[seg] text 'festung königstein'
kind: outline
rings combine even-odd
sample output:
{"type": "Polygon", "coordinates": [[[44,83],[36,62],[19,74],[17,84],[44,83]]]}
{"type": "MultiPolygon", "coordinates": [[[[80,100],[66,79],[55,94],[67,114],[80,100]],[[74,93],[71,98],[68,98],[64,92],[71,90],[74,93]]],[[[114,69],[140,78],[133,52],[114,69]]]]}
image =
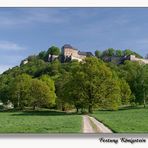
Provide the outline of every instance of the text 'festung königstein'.
{"type": "Polygon", "coordinates": [[[124,137],[120,138],[106,138],[102,137],[100,138],[99,139],[100,143],[111,143],[118,144],[119,142],[124,143],[128,143],[132,144],[139,143],[146,143],[147,142],[146,138],[122,138],[124,137]]]}

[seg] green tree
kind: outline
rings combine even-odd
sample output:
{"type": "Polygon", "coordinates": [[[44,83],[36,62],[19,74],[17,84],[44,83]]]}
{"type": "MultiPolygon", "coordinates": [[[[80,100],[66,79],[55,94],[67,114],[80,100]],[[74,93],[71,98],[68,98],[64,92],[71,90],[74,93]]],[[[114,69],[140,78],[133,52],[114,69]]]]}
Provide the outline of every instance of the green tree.
{"type": "Polygon", "coordinates": [[[50,75],[52,76],[59,75],[61,70],[61,64],[59,60],[56,60],[52,62],[50,68],[50,75]]]}
{"type": "Polygon", "coordinates": [[[128,56],[133,54],[133,51],[129,50],[131,49],[128,49],[124,50],[124,55],[128,56]]]}
{"type": "Polygon", "coordinates": [[[44,82],[40,80],[36,79],[33,79],[31,83],[30,94],[31,98],[30,103],[31,106],[33,106],[34,111],[36,107],[40,107],[45,106],[48,104],[49,105],[53,105],[55,102],[55,97],[53,97],[53,94],[52,94],[50,89],[48,85],[44,82]]]}
{"type": "Polygon", "coordinates": [[[57,97],[57,101],[56,101],[58,109],[63,110],[61,111],[65,111],[66,109],[66,104],[71,102],[71,98],[68,97],[68,89],[65,88],[67,88],[66,85],[70,80],[70,74],[69,72],[65,72],[57,78],[55,82],[56,93],[57,97]]]}
{"type": "Polygon", "coordinates": [[[28,75],[27,74],[23,74],[21,75],[20,75],[14,79],[10,85],[10,88],[11,100],[15,107],[20,108],[18,109],[22,109],[25,107],[23,106],[28,106],[28,102],[30,98],[30,92],[29,94],[31,83],[32,78],[28,75]]]}
{"type": "Polygon", "coordinates": [[[76,78],[74,80],[72,77],[76,72],[80,70],[80,63],[76,61],[73,61],[65,65],[65,67],[64,67],[66,71],[65,70],[63,74],[62,72],[62,74],[59,78],[57,82],[57,92],[59,100],[59,101],[61,104],[63,109],[66,107],[64,107],[66,103],[68,103],[70,107],[69,108],[73,106],[77,109],[77,113],[80,108],[82,109],[84,106],[84,101],[82,101],[83,99],[80,94],[79,92],[80,92],[79,88],[77,86],[79,82],[76,78]]]}
{"type": "Polygon", "coordinates": [[[30,62],[26,64],[21,66],[20,68],[24,74],[25,73],[26,73],[32,76],[33,77],[38,77],[42,75],[46,70],[48,66],[48,63],[47,63],[40,59],[36,58],[34,60],[33,58],[30,62]]]}
{"type": "Polygon", "coordinates": [[[9,85],[13,79],[14,78],[9,77],[11,76],[5,75],[1,75],[0,78],[0,100],[4,103],[6,103],[10,98],[10,89],[9,85]]]}
{"type": "Polygon", "coordinates": [[[131,99],[132,97],[132,93],[130,87],[127,82],[123,79],[120,79],[119,82],[120,86],[121,96],[122,105],[126,105],[130,104],[131,99]]]}
{"type": "Polygon", "coordinates": [[[115,55],[115,50],[112,48],[108,48],[107,50],[103,51],[102,56],[103,57],[107,57],[105,56],[111,57],[115,55]]]}
{"type": "Polygon", "coordinates": [[[142,80],[144,76],[143,65],[142,65],[138,62],[126,61],[124,65],[120,65],[120,71],[119,76],[120,78],[124,78],[127,82],[129,85],[132,92],[133,96],[135,96],[135,103],[142,104],[143,104],[143,95],[142,86],[143,88],[142,84],[143,80],[142,80]]]}
{"type": "Polygon", "coordinates": [[[53,105],[56,99],[55,88],[55,86],[54,81],[47,75],[43,75],[40,77],[40,81],[41,80],[45,83],[47,83],[45,84],[49,87],[50,91],[49,90],[50,94],[50,99],[54,102],[52,103],[53,105]]]}
{"type": "Polygon", "coordinates": [[[95,52],[95,56],[98,58],[102,57],[101,56],[101,51],[97,50],[95,52]]]}
{"type": "Polygon", "coordinates": [[[141,102],[144,106],[145,107],[148,100],[148,65],[141,65],[142,68],[140,77],[139,78],[137,81],[137,95],[140,99],[140,104],[141,102]]]}
{"type": "Polygon", "coordinates": [[[137,53],[132,51],[133,50],[127,49],[123,51],[124,55],[129,56],[130,55],[134,55],[139,58],[144,58],[142,56],[137,53]]]}
{"type": "Polygon", "coordinates": [[[52,55],[58,55],[59,57],[60,53],[61,53],[59,48],[55,46],[53,46],[49,48],[46,53],[45,60],[47,63],[49,59],[49,53],[52,57],[52,55]]]}
{"type": "Polygon", "coordinates": [[[60,55],[60,49],[58,47],[54,46],[53,46],[49,48],[47,52],[48,54],[55,55],[60,55]]]}
{"type": "Polygon", "coordinates": [[[109,56],[114,56],[115,54],[115,50],[112,48],[108,48],[107,52],[108,50],[108,53],[109,56]]]}
{"type": "Polygon", "coordinates": [[[46,51],[42,51],[38,54],[38,58],[44,60],[46,60],[46,51]]]}
{"type": "Polygon", "coordinates": [[[116,56],[120,57],[123,56],[123,51],[121,50],[116,50],[116,56]]]}
{"type": "Polygon", "coordinates": [[[91,113],[92,113],[93,107],[98,106],[96,107],[101,107],[106,109],[110,109],[117,110],[120,103],[120,89],[117,82],[113,77],[111,70],[101,61],[96,58],[87,58],[81,63],[80,64],[80,69],[77,70],[73,75],[70,85],[71,91],[68,93],[73,94],[70,96],[77,101],[78,101],[79,98],[81,100],[78,102],[83,102],[83,105],[88,108],[88,112],[91,113]]]}

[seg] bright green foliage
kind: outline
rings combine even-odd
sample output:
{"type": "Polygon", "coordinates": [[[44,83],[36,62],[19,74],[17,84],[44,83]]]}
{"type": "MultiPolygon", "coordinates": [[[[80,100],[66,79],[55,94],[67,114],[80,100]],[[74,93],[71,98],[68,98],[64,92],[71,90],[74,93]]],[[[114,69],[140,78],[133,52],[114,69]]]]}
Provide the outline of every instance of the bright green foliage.
{"type": "Polygon", "coordinates": [[[122,79],[120,80],[119,81],[120,88],[121,94],[121,100],[123,105],[127,105],[130,104],[132,92],[131,93],[130,87],[127,82],[123,79],[122,79]]]}
{"type": "Polygon", "coordinates": [[[10,98],[10,93],[9,86],[10,88],[9,83],[13,80],[9,77],[4,75],[0,77],[0,100],[4,103],[6,103],[10,98]]]}
{"type": "Polygon", "coordinates": [[[42,51],[38,54],[38,58],[44,60],[46,60],[46,51],[42,51]]]}
{"type": "Polygon", "coordinates": [[[46,64],[43,60],[36,58],[34,58],[26,64],[22,66],[21,67],[22,72],[26,73],[34,77],[38,77],[43,74],[45,70],[46,70],[48,66],[47,62],[46,64]]]}
{"type": "Polygon", "coordinates": [[[148,65],[144,65],[142,66],[141,75],[137,82],[138,82],[137,89],[137,94],[140,99],[141,97],[140,103],[141,101],[143,105],[144,103],[144,108],[145,106],[148,101],[148,65]]]}
{"type": "Polygon", "coordinates": [[[64,111],[67,110],[66,105],[67,103],[71,102],[71,98],[69,98],[68,93],[70,87],[69,85],[67,89],[66,84],[69,82],[70,78],[70,73],[66,72],[64,73],[62,74],[64,75],[62,75],[57,79],[55,84],[56,88],[56,94],[58,98],[57,99],[57,103],[56,101],[58,109],[60,109],[64,111]]]}
{"type": "Polygon", "coordinates": [[[49,69],[50,69],[49,75],[50,74],[51,76],[55,76],[60,74],[61,68],[61,62],[60,64],[59,60],[56,60],[52,62],[49,69]]]}
{"type": "Polygon", "coordinates": [[[50,84],[46,85],[48,84],[42,81],[37,79],[33,79],[31,84],[30,91],[30,95],[31,99],[30,101],[31,107],[32,105],[34,110],[36,106],[37,107],[40,107],[48,105],[53,105],[55,102],[55,94],[54,96],[53,91],[51,91],[48,85],[50,84]]]}
{"type": "Polygon", "coordinates": [[[55,55],[60,55],[60,49],[57,47],[53,46],[49,48],[47,52],[48,54],[55,55]]]}
{"type": "Polygon", "coordinates": [[[30,101],[37,99],[40,102],[39,95],[44,96],[42,92],[43,92],[47,95],[43,98],[48,98],[36,105],[39,106],[50,107],[55,101],[56,96],[57,98],[56,105],[63,110],[70,109],[74,107],[78,110],[79,109],[87,108],[91,112],[93,108],[107,109],[112,110],[117,110],[120,105],[139,104],[146,104],[148,99],[148,77],[147,79],[148,71],[148,66],[140,64],[137,62],[133,62],[127,61],[123,64],[119,65],[111,63],[105,63],[97,58],[104,59],[109,59],[113,56],[117,56],[120,57],[124,55],[128,56],[128,55],[132,54],[137,56],[135,57],[142,57],[134,52],[128,49],[124,51],[120,50],[115,50],[112,48],[107,49],[102,53],[98,50],[96,50],[95,55],[98,58],[92,57],[87,58],[81,62],[75,61],[70,61],[62,64],[59,60],[48,62],[49,54],[54,55],[60,55],[60,48],[53,46],[46,51],[42,51],[37,56],[35,55],[29,56],[27,59],[29,63],[25,64],[21,63],[21,65],[8,70],[1,75],[0,76],[0,98],[5,104],[8,100],[12,100],[16,107],[20,106],[20,108],[34,104],[30,101]],[[32,87],[33,92],[35,93],[34,89],[37,89],[35,83],[40,86],[39,94],[36,96],[32,93],[30,91],[29,87],[32,87]],[[29,81],[29,76],[24,76],[25,73],[31,76],[29,81]],[[44,86],[45,84],[45,90],[41,91],[44,86]],[[34,82],[38,78],[39,80],[38,82],[34,82]],[[18,83],[22,80],[22,84],[18,83]],[[33,80],[34,85],[32,82],[32,78],[33,80]],[[53,103],[48,103],[51,101],[53,103]]]}
{"type": "Polygon", "coordinates": [[[134,52],[129,49],[125,49],[127,50],[124,50],[124,55],[129,56],[127,55],[132,55],[133,53],[134,52]]]}
{"type": "Polygon", "coordinates": [[[88,108],[88,112],[92,112],[93,107],[101,107],[107,109],[116,110],[120,104],[120,89],[116,80],[117,79],[114,79],[111,71],[104,63],[96,58],[87,58],[80,64],[80,68],[76,71],[75,72],[71,78],[70,82],[68,84],[70,90],[68,92],[74,102],[80,102],[86,108],[88,108]]]}
{"type": "Polygon", "coordinates": [[[50,91],[49,90],[50,94],[50,98],[52,98],[53,103],[51,104],[54,104],[56,99],[55,89],[55,85],[53,80],[47,75],[43,75],[40,77],[40,81],[41,80],[45,83],[47,83],[45,84],[49,87],[50,91]]]}
{"type": "Polygon", "coordinates": [[[32,79],[29,75],[25,74],[21,74],[23,75],[20,75],[13,80],[10,86],[10,96],[11,100],[13,103],[15,107],[23,109],[25,105],[26,106],[27,106],[30,98],[30,92],[29,94],[31,83],[31,79],[32,79]]]}

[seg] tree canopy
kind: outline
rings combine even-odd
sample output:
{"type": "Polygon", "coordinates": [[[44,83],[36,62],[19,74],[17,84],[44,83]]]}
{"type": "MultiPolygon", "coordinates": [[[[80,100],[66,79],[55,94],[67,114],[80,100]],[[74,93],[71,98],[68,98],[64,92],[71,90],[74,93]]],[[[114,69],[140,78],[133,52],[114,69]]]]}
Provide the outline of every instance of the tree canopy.
{"type": "Polygon", "coordinates": [[[118,57],[127,56],[131,54],[141,57],[140,55],[136,53],[129,49],[123,50],[116,50],[112,48],[109,48],[104,51],[95,50],[95,57],[88,57],[84,59],[80,62],[76,61],[77,60],[62,63],[59,59],[49,62],[48,60],[49,54],[54,55],[60,55],[60,48],[53,46],[46,51],[42,51],[37,55],[32,55],[27,58],[28,62],[24,65],[22,61],[20,66],[13,67],[13,68],[6,71],[0,75],[0,99],[3,103],[7,103],[9,100],[13,103],[15,108],[22,109],[26,107],[30,107],[35,109],[37,107],[43,107],[50,108],[54,107],[63,111],[75,108],[78,112],[80,110],[82,111],[87,110],[91,113],[95,109],[117,110],[123,106],[136,105],[140,104],[146,106],[148,99],[148,65],[144,65],[137,62],[126,61],[121,64],[116,64],[109,62],[104,62],[102,59],[105,57],[109,58],[114,57],[118,57]]]}

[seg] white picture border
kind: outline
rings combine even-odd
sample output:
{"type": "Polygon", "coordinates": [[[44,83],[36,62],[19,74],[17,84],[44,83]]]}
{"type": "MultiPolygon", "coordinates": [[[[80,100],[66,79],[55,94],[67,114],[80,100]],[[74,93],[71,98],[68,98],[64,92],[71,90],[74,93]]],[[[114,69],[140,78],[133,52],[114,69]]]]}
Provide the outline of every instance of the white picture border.
{"type": "MultiPolygon", "coordinates": [[[[47,135],[42,137],[42,135],[38,136],[19,136],[15,135],[15,136],[11,135],[7,136],[8,135],[1,135],[0,138],[0,146],[3,148],[32,148],[57,148],[61,147],[68,148],[80,148],[78,147],[84,148],[82,147],[89,148],[99,148],[97,147],[105,148],[112,147],[112,148],[129,146],[127,147],[130,148],[139,148],[139,146],[143,148],[144,148],[148,147],[148,142],[140,144],[140,143],[136,144],[124,143],[117,144],[109,143],[100,143],[98,139],[99,139],[100,136],[90,136],[84,137],[80,135],[78,136],[73,136],[69,138],[68,135],[63,137],[62,136],[58,137],[54,136],[52,138],[51,134],[50,136],[47,135]]],[[[0,0],[0,7],[148,7],[148,0],[0,0]]],[[[140,135],[137,137],[141,137],[140,135]]]]}
{"type": "Polygon", "coordinates": [[[0,7],[148,7],[148,1],[146,0],[0,0],[0,7]]]}

